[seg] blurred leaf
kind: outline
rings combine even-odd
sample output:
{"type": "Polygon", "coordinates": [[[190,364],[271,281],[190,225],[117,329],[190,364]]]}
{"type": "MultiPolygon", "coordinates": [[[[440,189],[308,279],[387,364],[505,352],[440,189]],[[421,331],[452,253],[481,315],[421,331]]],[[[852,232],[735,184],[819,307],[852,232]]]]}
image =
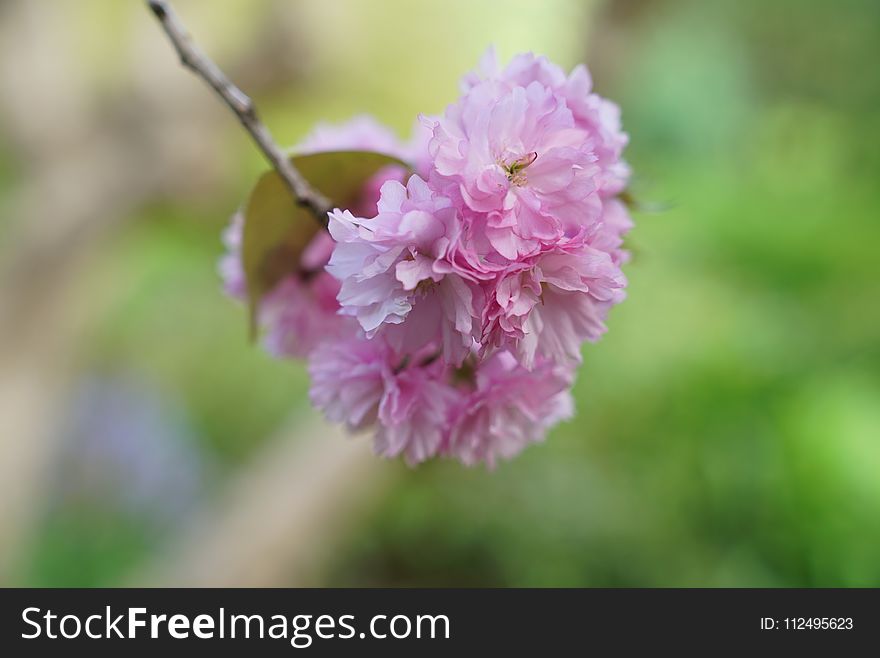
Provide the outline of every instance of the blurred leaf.
{"type": "MultiPolygon", "coordinates": [[[[261,298],[283,278],[299,268],[301,253],[321,228],[308,210],[297,205],[279,175],[273,170],[263,174],[253,189],[245,207],[242,259],[247,282],[252,333],[256,328],[256,314],[261,298]]],[[[304,178],[331,200],[335,207],[347,207],[356,201],[366,182],[384,167],[396,165],[409,169],[408,165],[393,157],[379,153],[364,151],[339,151],[293,156],[292,160],[304,178]]]]}

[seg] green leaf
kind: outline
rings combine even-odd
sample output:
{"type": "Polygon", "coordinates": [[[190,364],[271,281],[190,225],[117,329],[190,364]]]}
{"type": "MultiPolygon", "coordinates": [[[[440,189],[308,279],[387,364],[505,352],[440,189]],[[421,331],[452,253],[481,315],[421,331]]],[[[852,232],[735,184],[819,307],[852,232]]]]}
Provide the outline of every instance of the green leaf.
{"type": "MultiPolygon", "coordinates": [[[[244,209],[245,217],[242,250],[242,258],[247,284],[251,331],[252,335],[256,334],[256,320],[260,301],[285,276],[298,271],[302,252],[321,228],[313,215],[306,209],[296,204],[290,192],[277,172],[271,170],[262,175],[251,192],[244,209]]],[[[356,201],[366,182],[381,169],[390,165],[402,166],[409,170],[409,165],[391,156],[367,151],[340,151],[293,156],[291,160],[306,180],[331,200],[334,207],[346,208],[356,201]]]]}

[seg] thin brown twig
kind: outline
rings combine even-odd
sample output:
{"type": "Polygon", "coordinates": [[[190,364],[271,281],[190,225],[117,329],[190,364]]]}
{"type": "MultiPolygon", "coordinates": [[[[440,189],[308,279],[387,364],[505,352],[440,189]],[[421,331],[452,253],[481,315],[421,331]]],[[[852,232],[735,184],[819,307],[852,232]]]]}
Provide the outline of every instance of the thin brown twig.
{"type": "Polygon", "coordinates": [[[174,47],[183,65],[205,80],[232,110],[285,183],[297,204],[309,210],[325,228],[328,222],[327,214],[332,208],[331,201],[309,184],[283,151],[274,141],[267,127],[259,119],[252,99],[234,85],[222,71],[195,43],[169,3],[164,0],[147,0],[148,5],[159,21],[174,47]]]}

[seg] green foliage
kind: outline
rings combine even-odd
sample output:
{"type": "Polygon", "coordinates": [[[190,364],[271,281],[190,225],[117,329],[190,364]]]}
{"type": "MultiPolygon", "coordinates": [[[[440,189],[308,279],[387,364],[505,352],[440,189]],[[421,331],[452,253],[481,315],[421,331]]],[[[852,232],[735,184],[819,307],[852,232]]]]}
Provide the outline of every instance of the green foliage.
{"type": "Polygon", "coordinates": [[[49,515],[44,521],[42,528],[42,541],[38,543],[25,568],[24,573],[19,574],[16,584],[32,587],[95,587],[120,586],[130,574],[131,565],[157,547],[156,537],[152,537],[149,529],[132,517],[107,511],[75,506],[49,515]]]}

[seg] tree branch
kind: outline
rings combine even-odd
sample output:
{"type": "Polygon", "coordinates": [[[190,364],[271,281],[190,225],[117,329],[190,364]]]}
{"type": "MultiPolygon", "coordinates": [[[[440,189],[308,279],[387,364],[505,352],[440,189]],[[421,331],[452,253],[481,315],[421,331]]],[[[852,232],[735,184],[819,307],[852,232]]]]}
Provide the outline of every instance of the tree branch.
{"type": "Polygon", "coordinates": [[[332,208],[331,201],[309,184],[278,145],[274,141],[268,129],[259,119],[252,99],[231,82],[217,65],[204,54],[194,42],[170,5],[164,0],[147,0],[148,5],[159,21],[172,43],[183,65],[205,80],[237,116],[239,120],[285,183],[297,204],[307,209],[326,228],[328,221],[327,214],[332,208]]]}

